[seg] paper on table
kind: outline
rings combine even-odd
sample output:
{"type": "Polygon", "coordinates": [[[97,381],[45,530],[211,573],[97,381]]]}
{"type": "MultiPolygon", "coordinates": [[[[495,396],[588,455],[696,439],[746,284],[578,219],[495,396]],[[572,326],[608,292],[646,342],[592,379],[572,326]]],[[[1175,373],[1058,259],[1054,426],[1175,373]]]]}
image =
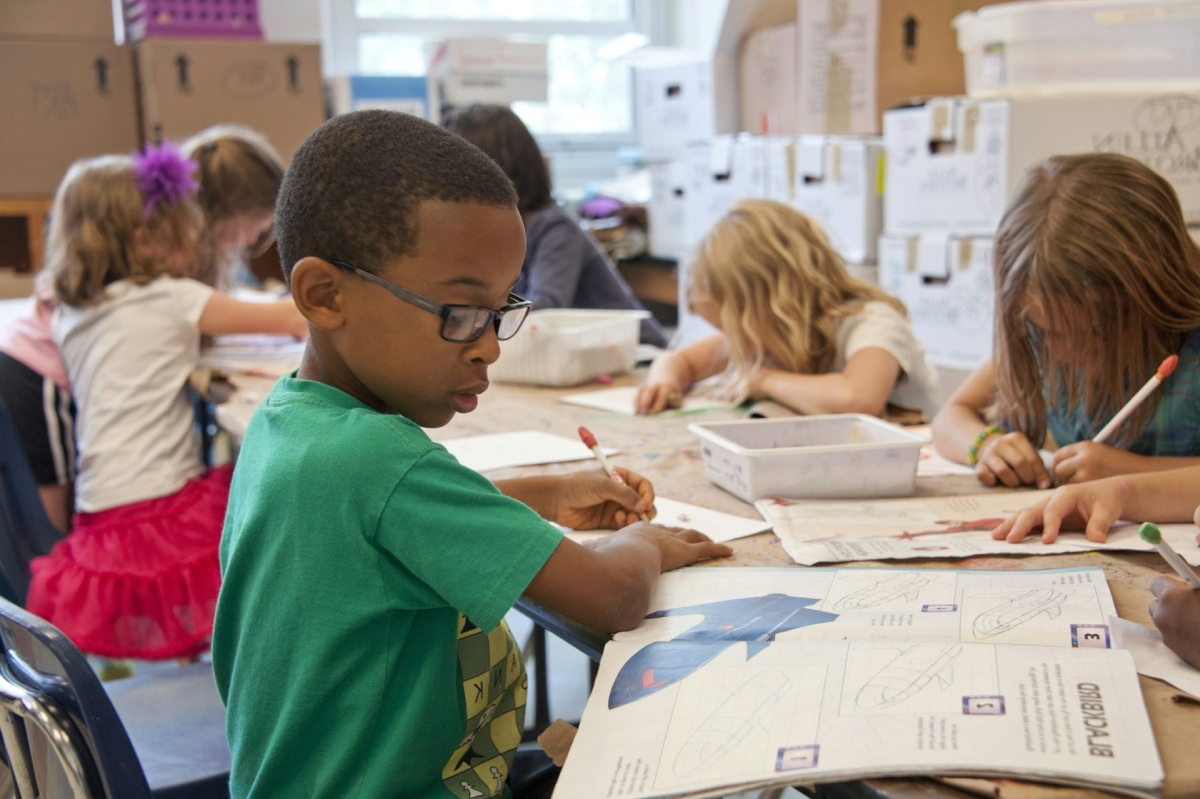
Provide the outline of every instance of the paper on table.
{"type": "MultiPolygon", "coordinates": [[[[1038,533],[1017,544],[991,540],[991,531],[1011,514],[1047,496],[1047,491],[883,500],[797,500],[766,498],[755,503],[760,513],[771,522],[786,552],[799,564],[871,560],[898,560],[918,558],[957,558],[988,554],[1011,555],[1061,554],[1109,549],[1114,550],[1151,551],[1153,547],[1138,537],[1135,523],[1111,529],[1105,544],[1091,542],[1078,532],[1062,533],[1054,544],[1043,544],[1038,533]]],[[[1195,527],[1183,524],[1160,524],[1161,535],[1191,564],[1200,565],[1200,551],[1195,544],[1195,527]]]]}
{"type": "MultiPolygon", "coordinates": [[[[673,527],[687,527],[706,534],[715,542],[724,542],[756,534],[770,529],[770,522],[737,516],[658,496],[654,502],[657,514],[652,521],[656,524],[673,527]]],[[[612,531],[573,531],[568,534],[572,539],[581,542],[607,535],[612,531]]]]}
{"type": "Polygon", "coordinates": [[[1113,636],[1115,647],[1128,650],[1133,656],[1136,669],[1140,674],[1162,680],[1196,697],[1200,697],[1200,671],[1183,661],[1163,643],[1161,633],[1157,630],[1114,616],[1109,617],[1109,626],[1113,636]]]}
{"type": "MultiPolygon", "coordinates": [[[[565,403],[617,413],[631,415],[635,414],[634,401],[637,390],[636,385],[627,387],[618,387],[563,396],[559,399],[565,403]]],[[[702,396],[691,395],[684,398],[681,408],[668,410],[664,413],[693,412],[712,409],[734,407],[731,403],[702,396]]]]}
{"type": "MultiPolygon", "coordinates": [[[[528,430],[465,437],[439,442],[464,465],[479,472],[518,466],[564,462],[593,459],[595,455],[580,440],[538,431],[528,430]]],[[[607,455],[617,454],[618,450],[602,447],[602,451],[607,455]]]]}

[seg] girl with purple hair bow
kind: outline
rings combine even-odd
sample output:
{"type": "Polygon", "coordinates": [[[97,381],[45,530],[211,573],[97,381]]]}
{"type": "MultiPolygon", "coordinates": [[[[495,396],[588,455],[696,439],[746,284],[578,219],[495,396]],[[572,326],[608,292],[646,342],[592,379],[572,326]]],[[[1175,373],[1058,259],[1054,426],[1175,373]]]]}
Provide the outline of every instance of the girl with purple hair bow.
{"type": "Polygon", "coordinates": [[[199,365],[201,336],[245,333],[306,334],[306,324],[290,298],[274,303],[239,303],[196,279],[202,262],[202,214],[196,202],[195,164],[166,142],[130,156],[107,156],[76,162],[64,178],[53,205],[44,272],[57,304],[51,324],[76,404],[74,514],[70,533],[47,556],[33,560],[27,608],[58,626],[85,652],[109,658],[158,659],[195,656],[207,648],[220,578],[217,554],[232,467],[206,468],[195,436],[192,406],[185,390],[190,373],[199,365]]]}

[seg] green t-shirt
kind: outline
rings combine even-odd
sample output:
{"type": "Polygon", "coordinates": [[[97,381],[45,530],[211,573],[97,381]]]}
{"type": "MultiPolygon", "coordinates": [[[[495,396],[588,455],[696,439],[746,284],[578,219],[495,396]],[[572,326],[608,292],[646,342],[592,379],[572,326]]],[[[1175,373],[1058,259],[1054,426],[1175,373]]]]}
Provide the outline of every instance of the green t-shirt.
{"type": "Polygon", "coordinates": [[[220,553],[223,576],[213,635],[213,659],[218,688],[227,707],[227,731],[232,753],[231,793],[235,797],[493,797],[507,794],[504,782],[523,728],[526,681],[520,653],[502,619],[557,546],[562,535],[527,506],[501,495],[487,479],[461,465],[410,420],[377,412],[325,384],[284,376],[251,420],[235,471],[220,553]]]}

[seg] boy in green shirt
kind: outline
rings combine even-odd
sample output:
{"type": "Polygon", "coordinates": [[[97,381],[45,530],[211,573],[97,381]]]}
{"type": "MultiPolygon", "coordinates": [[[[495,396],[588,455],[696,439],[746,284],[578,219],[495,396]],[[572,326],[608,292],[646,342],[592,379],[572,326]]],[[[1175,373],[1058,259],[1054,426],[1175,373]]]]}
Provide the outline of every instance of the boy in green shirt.
{"type": "Polygon", "coordinates": [[[508,481],[495,485],[460,464],[422,431],[474,410],[500,343],[518,329],[529,305],[510,292],[524,260],[524,234],[512,185],[496,165],[465,140],[414,117],[382,110],[337,116],[313,133],[297,151],[283,182],[276,217],[279,250],[294,300],[309,323],[310,336],[297,374],[280,379],[249,425],[233,480],[221,550],[223,578],[213,637],[214,672],[227,709],[233,797],[493,797],[510,795],[506,784],[523,726],[526,681],[519,652],[502,618],[522,594],[602,632],[628,629],[641,622],[659,572],[731,551],[695,533],[635,522],[590,550],[564,538],[546,519],[573,527],[621,527],[652,507],[653,491],[646,480],[628,472],[628,489],[597,473],[508,481]]]}

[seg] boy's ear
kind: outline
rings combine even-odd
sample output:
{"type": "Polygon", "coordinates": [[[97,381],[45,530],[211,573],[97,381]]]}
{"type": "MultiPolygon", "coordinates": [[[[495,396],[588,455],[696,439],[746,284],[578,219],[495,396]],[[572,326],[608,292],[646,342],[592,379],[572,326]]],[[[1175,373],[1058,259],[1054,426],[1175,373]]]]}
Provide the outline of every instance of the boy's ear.
{"type": "Polygon", "coordinates": [[[331,331],[341,328],[345,323],[342,283],[345,278],[345,273],[322,259],[314,257],[305,257],[294,265],[291,276],[291,291],[294,302],[303,316],[320,330],[331,331]]]}

